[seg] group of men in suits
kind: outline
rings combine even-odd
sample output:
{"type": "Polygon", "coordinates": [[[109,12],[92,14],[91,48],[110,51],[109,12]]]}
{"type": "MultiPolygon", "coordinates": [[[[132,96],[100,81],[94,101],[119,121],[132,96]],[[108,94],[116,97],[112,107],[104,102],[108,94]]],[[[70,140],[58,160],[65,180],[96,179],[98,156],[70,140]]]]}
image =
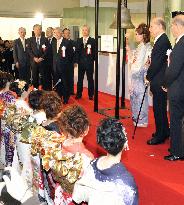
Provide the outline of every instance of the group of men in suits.
{"type": "Polygon", "coordinates": [[[155,38],[152,52],[151,59],[146,78],[147,83],[150,82],[150,89],[153,95],[153,107],[156,129],[155,133],[152,134],[152,138],[147,141],[147,145],[155,145],[163,143],[170,135],[171,139],[171,142],[169,150],[170,154],[164,157],[165,160],[173,161],[180,160],[184,160],[184,135],[182,135],[182,126],[184,115],[184,90],[183,92],[184,84],[184,55],[183,57],[184,49],[184,15],[178,15],[174,17],[171,26],[171,31],[173,35],[176,39],[176,43],[172,50],[170,42],[165,32],[166,28],[166,24],[162,18],[154,18],[151,22],[150,27],[150,31],[151,35],[155,38]],[[170,122],[170,130],[167,115],[167,99],[169,100],[170,122]]]}
{"type": "Polygon", "coordinates": [[[95,40],[89,36],[90,30],[87,25],[82,26],[82,31],[83,37],[79,38],[76,42],[70,39],[70,31],[67,27],[63,30],[59,27],[54,29],[50,27],[46,29],[46,37],[42,35],[42,29],[41,25],[37,24],[33,27],[34,36],[28,39],[25,39],[26,32],[25,28],[19,28],[19,38],[15,40],[14,45],[14,60],[15,64],[18,69],[19,73],[19,78],[29,82],[30,76],[31,76],[33,86],[37,89],[40,84],[44,90],[50,90],[55,88],[58,93],[63,99],[63,103],[67,105],[70,95],[74,94],[74,67],[78,66],[78,78],[76,99],[80,99],[82,97],[83,85],[83,81],[85,72],[86,72],[88,83],[88,91],[89,99],[93,101],[94,89],[94,82],[93,78],[94,68],[95,44],[95,40]]]}

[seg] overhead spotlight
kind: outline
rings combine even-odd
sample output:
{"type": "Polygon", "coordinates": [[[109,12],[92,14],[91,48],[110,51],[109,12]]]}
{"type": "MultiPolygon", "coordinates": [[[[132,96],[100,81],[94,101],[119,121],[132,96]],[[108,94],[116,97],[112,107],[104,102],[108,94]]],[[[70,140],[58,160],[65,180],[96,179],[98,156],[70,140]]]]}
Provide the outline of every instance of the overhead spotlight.
{"type": "Polygon", "coordinates": [[[44,17],[43,13],[39,12],[35,14],[35,18],[37,21],[42,23],[42,22],[44,18],[44,17]]]}

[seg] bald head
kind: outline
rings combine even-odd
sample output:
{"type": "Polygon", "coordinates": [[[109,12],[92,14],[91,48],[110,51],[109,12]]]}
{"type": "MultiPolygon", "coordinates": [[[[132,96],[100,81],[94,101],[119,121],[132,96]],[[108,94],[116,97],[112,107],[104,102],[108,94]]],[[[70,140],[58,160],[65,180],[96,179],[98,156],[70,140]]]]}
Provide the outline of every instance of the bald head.
{"type": "Polygon", "coordinates": [[[177,16],[173,18],[171,26],[171,30],[174,37],[178,38],[179,36],[184,34],[184,15],[177,15],[177,16]]]}
{"type": "Polygon", "coordinates": [[[150,25],[150,29],[149,29],[152,36],[155,37],[159,36],[160,34],[165,32],[166,30],[166,24],[163,18],[159,17],[155,17],[157,18],[153,18],[150,25]]]}
{"type": "Polygon", "coordinates": [[[177,16],[173,18],[173,22],[172,23],[179,25],[182,27],[184,27],[184,15],[177,15],[177,16]]]}

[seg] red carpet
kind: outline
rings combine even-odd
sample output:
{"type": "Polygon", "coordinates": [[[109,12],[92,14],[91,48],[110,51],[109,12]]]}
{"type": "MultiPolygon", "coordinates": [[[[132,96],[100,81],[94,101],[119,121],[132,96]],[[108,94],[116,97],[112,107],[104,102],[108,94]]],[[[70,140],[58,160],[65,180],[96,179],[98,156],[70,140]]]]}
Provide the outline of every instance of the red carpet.
{"type": "MultiPolygon", "coordinates": [[[[128,134],[129,140],[129,144],[130,150],[123,153],[122,161],[126,166],[128,170],[130,170],[134,177],[138,186],[139,194],[139,205],[184,205],[184,161],[171,162],[163,160],[163,156],[167,155],[168,153],[167,149],[169,148],[169,140],[165,144],[153,146],[149,146],[145,143],[150,137],[154,130],[154,120],[153,115],[152,108],[150,108],[149,120],[149,124],[148,128],[138,128],[136,133],[135,140],[132,139],[132,135],[134,127],[132,123],[131,119],[121,120],[125,127],[128,134]]],[[[104,152],[96,143],[96,127],[101,119],[105,117],[97,113],[93,112],[93,106],[94,102],[88,100],[87,89],[85,89],[82,99],[76,101],[74,97],[71,97],[70,104],[77,103],[83,106],[87,112],[91,121],[91,125],[89,134],[85,137],[84,142],[89,150],[96,156],[102,155],[104,152]]],[[[99,109],[109,107],[113,107],[115,103],[115,97],[103,93],[99,93],[99,109]]],[[[130,110],[121,110],[120,113],[121,116],[130,115],[130,110]]],[[[129,103],[130,102],[126,101],[126,106],[129,107],[129,103]]],[[[115,111],[109,111],[109,112],[113,113],[115,111]]]]}

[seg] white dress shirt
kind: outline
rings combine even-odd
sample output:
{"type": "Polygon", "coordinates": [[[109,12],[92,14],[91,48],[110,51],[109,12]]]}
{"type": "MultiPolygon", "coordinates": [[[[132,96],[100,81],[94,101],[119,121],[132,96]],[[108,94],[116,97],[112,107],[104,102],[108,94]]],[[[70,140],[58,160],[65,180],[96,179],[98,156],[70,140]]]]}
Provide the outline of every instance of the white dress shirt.
{"type": "Polygon", "coordinates": [[[25,38],[23,39],[24,38],[20,38],[21,41],[23,46],[24,52],[25,50],[25,38]]]}
{"type": "Polygon", "coordinates": [[[83,37],[83,41],[84,47],[85,47],[89,38],[89,36],[87,37],[83,37]]]}
{"type": "Polygon", "coordinates": [[[58,40],[57,41],[57,54],[58,52],[58,51],[60,47],[60,45],[63,39],[63,37],[62,37],[58,40]]]}

